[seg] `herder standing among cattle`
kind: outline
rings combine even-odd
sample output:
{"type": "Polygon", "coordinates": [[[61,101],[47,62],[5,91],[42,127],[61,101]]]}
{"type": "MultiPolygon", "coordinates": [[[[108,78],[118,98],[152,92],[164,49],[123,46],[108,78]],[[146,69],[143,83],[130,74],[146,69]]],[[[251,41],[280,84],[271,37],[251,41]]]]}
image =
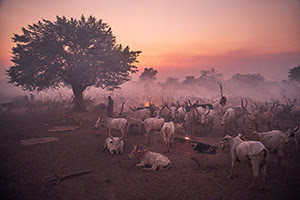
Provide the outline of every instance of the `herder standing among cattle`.
{"type": "Polygon", "coordinates": [[[107,116],[110,117],[114,116],[113,115],[113,101],[110,95],[108,98],[107,112],[107,116]]]}

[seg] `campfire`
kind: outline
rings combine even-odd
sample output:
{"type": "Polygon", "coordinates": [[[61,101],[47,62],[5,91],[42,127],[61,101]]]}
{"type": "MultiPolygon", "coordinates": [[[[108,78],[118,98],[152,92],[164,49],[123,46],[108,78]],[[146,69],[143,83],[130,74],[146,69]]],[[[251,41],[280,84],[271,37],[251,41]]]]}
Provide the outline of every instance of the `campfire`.
{"type": "Polygon", "coordinates": [[[184,138],[186,142],[189,142],[190,141],[190,137],[189,136],[185,136],[185,138],[184,138]]]}
{"type": "Polygon", "coordinates": [[[150,106],[150,102],[146,102],[145,104],[144,102],[144,107],[149,107],[150,106]]]}

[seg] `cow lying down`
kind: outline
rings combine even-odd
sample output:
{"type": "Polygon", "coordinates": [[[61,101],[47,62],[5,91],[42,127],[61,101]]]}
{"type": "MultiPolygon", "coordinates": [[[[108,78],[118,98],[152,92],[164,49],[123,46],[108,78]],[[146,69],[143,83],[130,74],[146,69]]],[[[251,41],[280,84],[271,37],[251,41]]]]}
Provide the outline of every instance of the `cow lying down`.
{"type": "Polygon", "coordinates": [[[131,152],[128,157],[130,159],[136,158],[138,160],[138,164],[135,165],[138,167],[145,167],[141,169],[144,170],[151,170],[155,171],[157,169],[161,170],[165,170],[169,168],[171,165],[171,161],[165,156],[161,154],[149,151],[148,149],[141,149],[140,147],[136,146],[135,145],[133,149],[131,152]]]}
{"type": "Polygon", "coordinates": [[[200,153],[215,154],[216,154],[217,147],[212,146],[208,144],[200,143],[202,142],[198,142],[196,143],[192,143],[192,145],[194,148],[194,150],[199,152],[200,153]]]}

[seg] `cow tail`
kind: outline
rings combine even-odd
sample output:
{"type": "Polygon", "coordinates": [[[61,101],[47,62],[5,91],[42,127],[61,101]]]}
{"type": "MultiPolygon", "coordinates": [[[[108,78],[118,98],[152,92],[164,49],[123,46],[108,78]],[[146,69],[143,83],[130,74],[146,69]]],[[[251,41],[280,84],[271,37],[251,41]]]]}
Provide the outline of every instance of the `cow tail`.
{"type": "Polygon", "coordinates": [[[170,168],[171,166],[171,160],[166,167],[160,169],[162,170],[166,170],[170,168]]]}
{"type": "Polygon", "coordinates": [[[269,157],[269,151],[266,149],[263,150],[264,154],[264,159],[262,161],[261,166],[265,166],[267,164],[269,157]]]}

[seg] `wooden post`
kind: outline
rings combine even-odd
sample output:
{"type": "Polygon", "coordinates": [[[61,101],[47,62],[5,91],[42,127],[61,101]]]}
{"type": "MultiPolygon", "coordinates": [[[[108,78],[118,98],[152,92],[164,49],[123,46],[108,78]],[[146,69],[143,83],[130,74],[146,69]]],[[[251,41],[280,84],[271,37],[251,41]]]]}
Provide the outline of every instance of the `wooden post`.
{"type": "Polygon", "coordinates": [[[192,122],[192,136],[195,136],[195,125],[196,121],[195,116],[195,107],[194,109],[193,105],[189,99],[189,103],[191,107],[192,115],[192,119],[193,117],[192,122]]]}
{"type": "Polygon", "coordinates": [[[195,136],[195,125],[196,121],[195,116],[195,109],[196,108],[192,107],[192,115],[193,119],[192,126],[192,136],[195,136]]]}

